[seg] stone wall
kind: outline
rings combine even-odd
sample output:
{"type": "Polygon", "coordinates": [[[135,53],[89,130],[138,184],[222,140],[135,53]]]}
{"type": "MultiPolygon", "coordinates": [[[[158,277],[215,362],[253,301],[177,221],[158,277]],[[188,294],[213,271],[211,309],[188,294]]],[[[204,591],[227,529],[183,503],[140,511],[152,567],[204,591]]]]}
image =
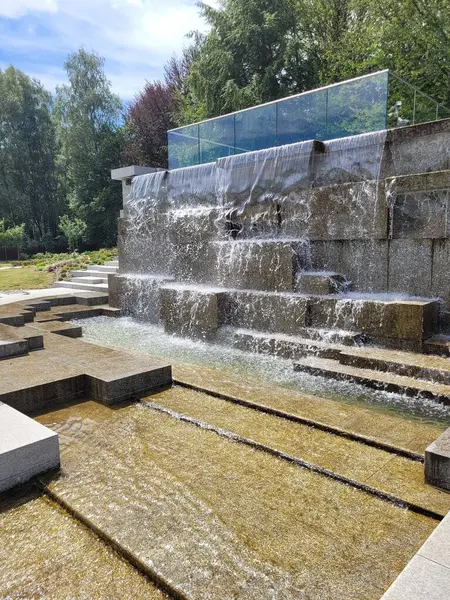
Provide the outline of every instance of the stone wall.
{"type": "MultiPolygon", "coordinates": [[[[450,226],[449,219],[450,161],[450,120],[324,142],[309,142],[219,159],[216,163],[150,175],[148,181],[137,178],[131,190],[131,180],[124,181],[124,212],[119,224],[119,260],[121,277],[136,277],[126,293],[123,281],[112,286],[112,304],[131,304],[141,295],[139,312],[150,315],[160,314],[159,304],[173,305],[163,314],[168,330],[185,329],[180,316],[198,309],[200,314],[209,315],[200,331],[211,337],[212,323],[222,324],[216,296],[206,295],[198,306],[185,287],[216,287],[228,293],[228,305],[235,307],[228,314],[228,324],[246,328],[242,321],[249,318],[253,328],[293,334],[304,315],[304,300],[286,300],[285,293],[295,296],[300,273],[309,272],[318,277],[317,291],[329,272],[352,289],[345,307],[331,297],[318,305],[325,316],[321,317],[314,302],[307,305],[316,327],[355,328],[344,314],[355,315],[356,301],[366,300],[369,317],[363,317],[359,329],[387,338],[412,339],[405,331],[395,330],[405,326],[404,315],[414,314],[415,337],[425,309],[414,307],[414,298],[440,298],[443,312],[450,301],[450,226]],[[409,301],[400,318],[391,305],[399,305],[409,301]],[[184,286],[184,293],[175,294],[176,285],[184,286]],[[382,294],[372,301],[365,294],[382,294]],[[166,281],[173,281],[161,292],[160,287],[166,281]],[[375,299],[384,305],[381,313],[375,299]],[[372,317],[379,320],[368,326],[372,317]],[[260,297],[254,291],[267,293],[260,297]]],[[[436,330],[435,325],[424,328],[429,332],[436,330]]],[[[315,290],[313,278],[309,289],[315,290]]]]}

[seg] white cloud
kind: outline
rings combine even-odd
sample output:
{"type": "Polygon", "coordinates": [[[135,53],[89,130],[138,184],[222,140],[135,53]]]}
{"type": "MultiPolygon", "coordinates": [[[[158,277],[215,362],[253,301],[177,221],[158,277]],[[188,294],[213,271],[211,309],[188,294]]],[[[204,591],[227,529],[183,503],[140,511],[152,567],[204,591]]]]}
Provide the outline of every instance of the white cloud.
{"type": "Polygon", "coordinates": [[[58,10],[58,4],[57,0],[0,0],[0,16],[11,18],[18,18],[32,12],[38,12],[42,13],[55,12],[58,10]]]}
{"type": "MultiPolygon", "coordinates": [[[[45,64],[33,65],[34,75],[40,78],[49,87],[64,80],[62,69],[55,69],[55,62],[62,64],[66,55],[82,46],[89,50],[93,49],[106,58],[106,69],[115,91],[125,98],[130,98],[143,87],[146,80],[162,77],[164,64],[174,52],[179,52],[188,42],[186,34],[194,29],[205,30],[205,24],[201,18],[195,0],[167,0],[163,3],[159,0],[0,0],[0,16],[18,20],[13,32],[6,27],[0,18],[0,32],[3,49],[7,48],[15,65],[14,56],[30,61],[30,57],[43,57],[49,68],[45,64]],[[22,16],[27,24],[20,28],[22,16]]],[[[208,0],[208,4],[216,4],[218,0],[208,0]]]]}

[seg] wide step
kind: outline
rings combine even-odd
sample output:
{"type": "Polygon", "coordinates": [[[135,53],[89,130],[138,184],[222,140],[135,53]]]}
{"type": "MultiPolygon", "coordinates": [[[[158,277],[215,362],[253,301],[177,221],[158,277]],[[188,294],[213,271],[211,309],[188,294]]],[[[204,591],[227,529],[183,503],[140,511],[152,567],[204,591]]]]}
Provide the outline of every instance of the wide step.
{"type": "Polygon", "coordinates": [[[450,405],[450,385],[421,380],[389,372],[375,371],[371,369],[342,364],[337,360],[314,357],[301,359],[293,364],[295,370],[330,378],[349,381],[377,389],[382,389],[389,392],[402,393],[409,395],[420,395],[450,405]]]}
{"type": "Polygon", "coordinates": [[[75,280],[81,283],[92,284],[100,284],[108,282],[106,277],[91,276],[87,276],[83,275],[84,276],[77,276],[75,280]]]}
{"type": "Polygon", "coordinates": [[[88,283],[83,283],[79,282],[79,277],[74,281],[62,281],[54,283],[54,287],[60,287],[70,289],[83,290],[101,292],[108,292],[108,285],[103,283],[98,284],[88,283]]]}
{"type": "Polygon", "coordinates": [[[447,385],[450,385],[450,359],[441,357],[414,353],[375,348],[348,348],[342,352],[339,359],[341,364],[357,367],[364,369],[372,369],[378,371],[383,371],[409,377],[413,377],[447,385]]]}
{"type": "Polygon", "coordinates": [[[96,278],[107,283],[108,274],[100,271],[96,271],[88,269],[89,270],[79,270],[71,271],[71,275],[72,279],[75,278],[79,279],[88,277],[96,278]]]}
{"type": "Polygon", "coordinates": [[[231,337],[232,347],[245,351],[274,355],[288,359],[294,359],[311,355],[327,358],[338,359],[339,355],[346,348],[342,344],[332,343],[318,339],[312,339],[305,337],[280,334],[261,333],[253,330],[241,329],[224,328],[223,335],[231,337]]]}

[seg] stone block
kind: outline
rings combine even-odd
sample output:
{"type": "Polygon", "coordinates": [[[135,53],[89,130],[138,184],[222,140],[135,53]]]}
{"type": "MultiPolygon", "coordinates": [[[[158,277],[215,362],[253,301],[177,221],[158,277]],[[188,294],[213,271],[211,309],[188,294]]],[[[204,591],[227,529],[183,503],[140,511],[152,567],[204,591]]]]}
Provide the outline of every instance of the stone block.
{"type": "Polygon", "coordinates": [[[166,230],[168,239],[174,247],[176,252],[183,252],[183,247],[187,245],[196,244],[203,244],[208,241],[215,239],[223,239],[226,237],[225,224],[225,220],[223,216],[223,212],[216,207],[199,207],[175,210],[168,211],[165,216],[166,222],[166,230]]]}
{"type": "Polygon", "coordinates": [[[38,300],[36,301],[32,301],[28,303],[27,302],[26,308],[31,310],[35,312],[41,312],[50,311],[52,305],[50,301],[42,301],[38,300]]]}
{"type": "Polygon", "coordinates": [[[431,336],[438,331],[439,313],[440,307],[438,302],[430,301],[399,300],[394,302],[389,302],[384,305],[383,318],[379,333],[380,337],[395,338],[406,340],[421,340],[431,336]]]}
{"type": "Polygon", "coordinates": [[[113,369],[108,372],[104,372],[93,375],[92,369],[88,369],[86,387],[86,392],[94,399],[108,405],[116,404],[130,400],[134,400],[170,385],[172,381],[171,368],[169,365],[152,365],[150,360],[147,368],[136,366],[135,369],[118,365],[113,369]]]}
{"type": "Polygon", "coordinates": [[[381,292],[387,290],[388,270],[388,242],[384,240],[344,240],[342,241],[311,241],[310,246],[310,269],[320,271],[333,271],[342,273],[351,284],[353,290],[365,292],[381,292]]]}
{"type": "Polygon", "coordinates": [[[398,292],[416,296],[426,297],[430,295],[431,286],[432,262],[432,249],[433,241],[429,239],[392,239],[389,243],[389,271],[388,290],[391,292],[398,292]]]}
{"type": "Polygon", "coordinates": [[[160,310],[166,333],[209,340],[214,338],[220,323],[220,315],[223,311],[222,306],[225,301],[225,295],[223,291],[208,288],[192,287],[175,284],[161,286],[160,293],[160,310]]]}
{"type": "MultiPolygon", "coordinates": [[[[32,327],[40,330],[73,338],[77,338],[82,336],[82,330],[81,326],[74,325],[70,323],[61,322],[57,321],[50,321],[46,322],[34,323],[29,327],[32,327]]],[[[42,340],[42,335],[40,337],[42,340]]]]}
{"type": "Polygon", "coordinates": [[[7,405],[0,403],[0,493],[21,484],[42,473],[59,467],[60,461],[58,435],[49,429],[7,405]]]}
{"type": "Polygon", "coordinates": [[[222,287],[234,289],[260,290],[269,291],[292,291],[295,272],[297,268],[297,243],[274,240],[238,240],[227,242],[219,242],[211,244],[215,250],[215,263],[212,270],[213,283],[222,287]]]}
{"type": "Polygon", "coordinates": [[[450,120],[444,120],[407,127],[388,130],[387,138],[385,166],[382,173],[384,177],[415,174],[448,170],[450,165],[450,120]]]}
{"type": "Polygon", "coordinates": [[[359,182],[334,185],[306,190],[299,194],[290,194],[289,198],[281,204],[281,234],[296,237],[306,237],[311,240],[347,240],[370,239],[386,239],[388,230],[388,211],[385,199],[383,181],[364,181],[359,182]]]}
{"type": "Polygon", "coordinates": [[[363,181],[309,189],[296,194],[292,193],[281,205],[281,234],[296,237],[306,237],[311,240],[338,240],[381,239],[387,238],[388,226],[388,211],[385,199],[383,181],[363,181]]]}
{"type": "Polygon", "coordinates": [[[174,254],[168,234],[168,228],[169,224],[167,214],[153,211],[140,222],[129,219],[119,219],[118,238],[120,273],[145,274],[149,273],[170,275],[174,254]]]}
{"type": "Polygon", "coordinates": [[[76,294],[74,299],[76,303],[83,306],[97,306],[101,305],[108,304],[109,298],[108,294],[95,292],[80,292],[76,294]]]}
{"type": "Polygon", "coordinates": [[[392,238],[411,238],[415,239],[430,238],[443,238],[447,236],[447,214],[448,194],[448,190],[433,190],[429,191],[421,191],[397,194],[392,210],[391,225],[392,228],[391,233],[392,238]]]}
{"type": "Polygon", "coordinates": [[[297,273],[294,285],[295,291],[302,294],[323,295],[332,294],[346,289],[347,283],[345,277],[337,273],[331,272],[315,272],[303,271],[297,273]]]}
{"type": "Polygon", "coordinates": [[[450,303],[450,271],[449,267],[450,263],[450,239],[433,240],[432,265],[432,279],[430,292],[432,296],[442,298],[446,303],[450,303]]]}
{"type": "Polygon", "coordinates": [[[383,301],[372,299],[323,297],[311,299],[310,305],[310,322],[313,327],[322,327],[332,329],[340,329],[364,333],[375,338],[391,338],[397,340],[411,340],[420,342],[434,333],[437,329],[439,306],[438,302],[414,301],[383,301]]]}
{"type": "Polygon", "coordinates": [[[171,281],[171,277],[158,276],[136,275],[123,275],[109,274],[109,283],[110,306],[116,308],[120,308],[121,314],[131,316],[139,320],[154,323],[158,323],[160,319],[160,295],[159,291],[161,286],[171,281]]]}
{"type": "MultiPolygon", "coordinates": [[[[450,427],[430,445],[427,448],[425,452],[425,479],[426,483],[450,492],[450,427]]],[[[449,540],[450,538],[450,530],[449,533],[449,540]]],[[[448,566],[450,569],[450,562],[448,566]]]]}
{"type": "Polygon", "coordinates": [[[267,332],[276,332],[294,335],[307,324],[309,304],[309,299],[305,296],[296,294],[280,293],[248,292],[235,292],[227,294],[223,322],[236,327],[267,332]]]}

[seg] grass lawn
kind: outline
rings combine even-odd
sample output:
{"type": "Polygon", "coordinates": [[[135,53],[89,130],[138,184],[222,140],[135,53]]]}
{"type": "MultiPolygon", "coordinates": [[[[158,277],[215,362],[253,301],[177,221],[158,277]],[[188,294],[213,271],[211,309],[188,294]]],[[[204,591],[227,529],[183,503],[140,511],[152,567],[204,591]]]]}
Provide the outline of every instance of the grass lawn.
{"type": "MultiPolygon", "coordinates": [[[[36,289],[49,288],[53,283],[55,274],[42,271],[37,271],[34,266],[24,266],[26,267],[12,269],[0,270],[0,291],[7,291],[27,289],[36,289]]],[[[6,263],[0,266],[7,266],[6,263]]]]}

